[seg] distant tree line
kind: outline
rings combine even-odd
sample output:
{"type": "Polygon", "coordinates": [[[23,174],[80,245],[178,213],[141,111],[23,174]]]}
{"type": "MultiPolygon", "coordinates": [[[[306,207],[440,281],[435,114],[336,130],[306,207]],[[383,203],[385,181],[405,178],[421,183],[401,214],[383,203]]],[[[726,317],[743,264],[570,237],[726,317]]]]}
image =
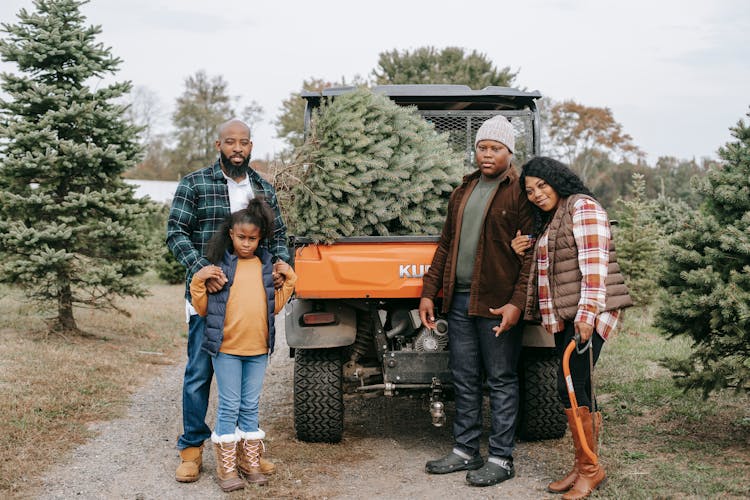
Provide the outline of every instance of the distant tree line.
{"type": "MultiPolygon", "coordinates": [[[[570,100],[558,101],[546,96],[541,103],[543,135],[543,152],[561,159],[577,171],[606,207],[613,207],[617,199],[630,197],[630,181],[634,173],[642,175],[645,186],[643,195],[650,200],[667,195],[684,201],[691,206],[696,207],[700,199],[690,187],[690,179],[704,173],[714,160],[659,157],[653,166],[646,163],[642,152],[608,108],[590,107],[570,100]]],[[[129,103],[129,118],[142,128],[141,141],[144,151],[143,159],[124,175],[129,178],[174,180],[215,160],[215,128],[228,116],[241,116],[253,125],[259,122],[265,111],[254,101],[237,113],[236,105],[242,98],[230,95],[227,82],[220,76],[210,76],[201,70],[185,78],[183,93],[176,99],[174,111],[171,115],[173,131],[168,134],[154,132],[157,116],[162,114],[153,94],[143,87],[136,87],[129,103]]],[[[507,67],[497,69],[484,54],[455,47],[443,48],[423,47],[410,51],[388,51],[381,53],[369,79],[357,75],[350,80],[333,81],[312,77],[303,80],[300,91],[292,92],[281,104],[278,116],[274,119],[277,135],[287,142],[288,149],[274,159],[254,159],[254,166],[264,172],[274,169],[274,162],[286,162],[304,142],[303,119],[305,102],[300,96],[302,91],[317,91],[336,86],[371,86],[385,84],[463,84],[475,89],[491,86],[513,86],[518,73],[507,67]]]]}
{"type": "Polygon", "coordinates": [[[141,142],[144,152],[142,160],[124,174],[126,178],[158,180],[177,180],[188,173],[213,163],[216,158],[215,142],[217,126],[231,117],[240,117],[252,125],[258,122],[264,113],[262,107],[253,100],[238,113],[236,106],[241,97],[229,95],[228,84],[221,75],[209,76],[203,69],[185,78],[183,93],[176,99],[174,111],[171,115],[172,133],[157,132],[155,125],[161,114],[160,106],[154,104],[156,96],[146,88],[140,87],[132,94],[128,104],[128,118],[141,129],[141,142]]]}

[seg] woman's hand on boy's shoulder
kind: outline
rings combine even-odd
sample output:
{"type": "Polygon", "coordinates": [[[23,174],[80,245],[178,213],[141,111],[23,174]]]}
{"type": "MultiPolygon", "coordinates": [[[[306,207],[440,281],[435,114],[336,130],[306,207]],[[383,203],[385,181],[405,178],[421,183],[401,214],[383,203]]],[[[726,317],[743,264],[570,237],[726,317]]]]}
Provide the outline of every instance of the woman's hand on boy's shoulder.
{"type": "Polygon", "coordinates": [[[519,229],[511,242],[511,246],[514,251],[518,256],[523,257],[525,254],[526,250],[533,248],[534,241],[534,237],[531,235],[522,235],[519,229]]]}

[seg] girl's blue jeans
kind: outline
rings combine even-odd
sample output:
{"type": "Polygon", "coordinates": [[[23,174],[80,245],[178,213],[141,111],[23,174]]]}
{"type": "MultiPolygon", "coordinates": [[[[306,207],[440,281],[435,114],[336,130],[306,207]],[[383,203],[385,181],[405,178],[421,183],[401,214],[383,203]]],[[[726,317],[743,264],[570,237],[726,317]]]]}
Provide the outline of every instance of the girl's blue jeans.
{"type": "Polygon", "coordinates": [[[268,359],[268,354],[253,356],[238,356],[219,352],[213,360],[213,366],[218,388],[218,410],[214,432],[219,436],[235,433],[236,428],[244,432],[258,432],[258,415],[259,401],[268,359]]]}

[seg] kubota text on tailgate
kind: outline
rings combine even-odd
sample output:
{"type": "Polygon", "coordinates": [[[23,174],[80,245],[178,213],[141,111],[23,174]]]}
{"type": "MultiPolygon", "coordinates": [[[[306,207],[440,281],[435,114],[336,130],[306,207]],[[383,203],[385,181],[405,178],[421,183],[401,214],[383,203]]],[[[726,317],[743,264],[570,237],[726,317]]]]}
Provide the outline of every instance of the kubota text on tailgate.
{"type": "Polygon", "coordinates": [[[430,264],[400,264],[399,267],[399,278],[422,278],[426,274],[430,267],[430,264]]]}

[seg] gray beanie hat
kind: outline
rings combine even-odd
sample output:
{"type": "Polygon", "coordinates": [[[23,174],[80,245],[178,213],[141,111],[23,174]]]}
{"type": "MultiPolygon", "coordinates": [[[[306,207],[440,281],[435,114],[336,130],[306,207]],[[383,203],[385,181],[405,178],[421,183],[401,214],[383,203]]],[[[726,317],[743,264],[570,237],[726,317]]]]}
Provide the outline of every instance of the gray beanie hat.
{"type": "Polygon", "coordinates": [[[483,123],[476,133],[475,146],[482,140],[491,140],[499,142],[505,145],[512,154],[515,146],[514,130],[507,118],[502,115],[496,115],[483,123]]]}

